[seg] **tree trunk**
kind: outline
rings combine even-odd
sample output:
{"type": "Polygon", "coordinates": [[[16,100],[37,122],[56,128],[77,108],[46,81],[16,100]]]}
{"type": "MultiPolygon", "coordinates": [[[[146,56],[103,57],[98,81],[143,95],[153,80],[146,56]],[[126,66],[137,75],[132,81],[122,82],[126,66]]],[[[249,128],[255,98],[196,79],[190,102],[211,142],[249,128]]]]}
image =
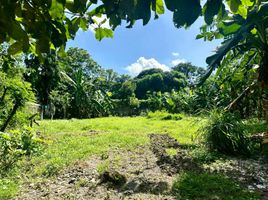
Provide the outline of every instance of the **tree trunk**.
{"type": "Polygon", "coordinates": [[[268,122],[267,114],[268,110],[268,51],[265,51],[262,58],[262,61],[259,68],[259,74],[258,79],[260,88],[262,92],[261,96],[262,98],[262,108],[263,108],[266,120],[268,122]]]}
{"type": "Polygon", "coordinates": [[[20,103],[16,101],[16,103],[15,103],[11,112],[6,120],[2,126],[0,130],[2,132],[4,132],[11,120],[16,113],[20,105],[20,103]]]}
{"type": "Polygon", "coordinates": [[[41,105],[41,116],[40,117],[42,121],[44,118],[44,105],[41,105]]]}
{"type": "Polygon", "coordinates": [[[66,119],[66,115],[67,111],[66,106],[63,106],[63,110],[64,116],[63,115],[64,119],[66,119]]]}

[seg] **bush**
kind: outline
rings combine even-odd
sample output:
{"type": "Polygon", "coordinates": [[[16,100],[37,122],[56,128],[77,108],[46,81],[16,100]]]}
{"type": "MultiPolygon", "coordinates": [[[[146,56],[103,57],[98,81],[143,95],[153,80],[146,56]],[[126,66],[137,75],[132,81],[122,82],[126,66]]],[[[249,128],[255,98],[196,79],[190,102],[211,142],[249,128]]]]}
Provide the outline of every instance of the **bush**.
{"type": "Polygon", "coordinates": [[[239,200],[246,199],[250,200],[251,199],[258,199],[256,195],[247,191],[243,190],[237,183],[230,179],[222,175],[214,175],[205,173],[201,174],[191,172],[187,172],[189,173],[184,173],[180,175],[174,183],[172,187],[172,191],[175,196],[179,199],[218,199],[227,200],[234,199],[239,200]]]}
{"type": "Polygon", "coordinates": [[[165,111],[158,111],[154,112],[150,112],[147,114],[147,118],[152,119],[168,120],[180,120],[184,117],[183,116],[182,114],[171,114],[165,111]]]}
{"type": "Polygon", "coordinates": [[[216,150],[221,153],[229,155],[242,155],[249,156],[251,153],[251,146],[250,141],[245,135],[244,127],[242,121],[235,115],[231,113],[219,111],[217,110],[213,110],[210,115],[208,123],[206,126],[202,128],[202,135],[204,138],[207,146],[212,150],[216,150]]]}
{"type": "Polygon", "coordinates": [[[41,145],[39,144],[43,143],[43,140],[42,140],[36,136],[32,129],[28,127],[25,127],[21,130],[17,130],[11,131],[7,133],[0,132],[0,170],[6,170],[10,168],[20,159],[25,155],[29,156],[40,151],[41,145]]]}

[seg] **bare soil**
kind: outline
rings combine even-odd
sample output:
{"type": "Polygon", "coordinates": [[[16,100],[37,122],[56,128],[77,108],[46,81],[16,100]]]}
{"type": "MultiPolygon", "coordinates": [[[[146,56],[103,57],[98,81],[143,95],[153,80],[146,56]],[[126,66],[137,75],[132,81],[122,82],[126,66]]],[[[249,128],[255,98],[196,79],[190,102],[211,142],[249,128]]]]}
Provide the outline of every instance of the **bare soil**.
{"type": "Polygon", "coordinates": [[[52,199],[54,200],[59,199],[118,200],[137,199],[148,200],[171,200],[176,198],[171,193],[172,184],[178,173],[185,170],[204,171],[215,173],[223,173],[240,181],[244,187],[253,190],[259,190],[262,194],[262,199],[268,199],[268,178],[267,174],[268,166],[260,161],[235,159],[228,161],[219,161],[205,165],[200,165],[194,162],[185,149],[180,148],[180,144],[174,139],[166,135],[150,134],[151,146],[140,146],[132,150],[115,149],[105,154],[94,156],[85,161],[78,161],[71,167],[62,172],[59,176],[51,180],[25,184],[22,191],[15,199],[18,200],[52,199]],[[176,155],[172,156],[168,155],[166,151],[167,147],[176,149],[176,155]]]}

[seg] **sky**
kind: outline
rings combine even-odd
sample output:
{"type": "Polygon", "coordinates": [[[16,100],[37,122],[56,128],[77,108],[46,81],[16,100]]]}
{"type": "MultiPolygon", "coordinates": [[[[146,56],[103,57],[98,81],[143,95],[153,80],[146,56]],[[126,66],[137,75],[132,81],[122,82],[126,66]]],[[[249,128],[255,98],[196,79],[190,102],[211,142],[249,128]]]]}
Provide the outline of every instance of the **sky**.
{"type": "Polygon", "coordinates": [[[197,66],[206,67],[205,58],[212,54],[221,41],[217,40],[212,42],[206,41],[205,43],[202,39],[196,40],[195,37],[199,32],[199,28],[203,23],[202,19],[198,19],[189,29],[178,29],[173,25],[171,13],[167,12],[156,20],[152,19],[146,26],[143,26],[141,21],[137,22],[132,29],[125,28],[125,24],[119,27],[114,31],[114,38],[106,38],[101,41],[97,41],[94,36],[94,32],[92,28],[85,32],[79,30],[75,39],[68,42],[67,47],[77,47],[86,49],[95,61],[103,67],[107,69],[112,69],[121,74],[125,73],[134,76],[144,69],[156,68],[160,68],[167,72],[171,67],[182,62],[190,62],[197,66]]]}

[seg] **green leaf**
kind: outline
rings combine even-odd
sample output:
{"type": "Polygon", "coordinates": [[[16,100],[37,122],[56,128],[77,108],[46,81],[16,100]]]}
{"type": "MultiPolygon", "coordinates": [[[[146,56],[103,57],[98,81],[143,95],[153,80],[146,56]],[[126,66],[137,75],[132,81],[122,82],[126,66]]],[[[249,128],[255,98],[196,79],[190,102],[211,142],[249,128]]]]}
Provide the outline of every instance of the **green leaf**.
{"type": "Polygon", "coordinates": [[[11,22],[10,27],[10,29],[8,30],[10,37],[11,37],[16,40],[25,40],[23,39],[28,38],[27,35],[27,33],[23,30],[21,26],[18,22],[14,21],[15,22],[11,22]]]}
{"type": "Polygon", "coordinates": [[[203,34],[198,34],[196,37],[196,39],[199,39],[204,38],[203,34]]]}
{"type": "Polygon", "coordinates": [[[65,47],[63,44],[58,50],[57,52],[60,57],[62,58],[66,57],[65,48],[65,47]]]}
{"type": "Polygon", "coordinates": [[[222,0],[208,0],[204,6],[204,10],[203,8],[205,22],[208,24],[211,24],[213,21],[214,16],[218,14],[222,5],[222,0]]]}
{"type": "Polygon", "coordinates": [[[247,14],[248,14],[247,8],[243,5],[240,5],[238,9],[238,12],[237,13],[243,17],[245,20],[247,18],[247,14]]]}
{"type": "Polygon", "coordinates": [[[110,16],[110,18],[109,23],[113,30],[119,25],[121,25],[121,18],[116,15],[114,15],[110,16]]]}
{"type": "Polygon", "coordinates": [[[184,27],[188,27],[193,24],[196,20],[201,14],[201,8],[200,1],[198,0],[188,0],[186,1],[182,0],[178,0],[179,3],[180,1],[180,5],[176,10],[173,15],[173,19],[174,25],[178,28],[184,27]],[[190,11],[192,12],[189,12],[190,11]]]}
{"type": "Polygon", "coordinates": [[[253,6],[255,2],[254,0],[242,0],[242,4],[248,7],[253,6]]]}
{"type": "Polygon", "coordinates": [[[11,55],[18,54],[16,53],[22,52],[23,47],[23,43],[21,42],[16,42],[11,45],[10,46],[8,49],[8,53],[11,55]]]}
{"type": "Polygon", "coordinates": [[[51,6],[49,10],[49,13],[53,20],[54,19],[62,19],[62,18],[64,14],[64,7],[62,3],[56,0],[52,0],[51,6]]]}
{"type": "Polygon", "coordinates": [[[49,52],[50,46],[49,42],[49,38],[45,37],[40,38],[38,41],[37,39],[36,46],[36,53],[38,54],[42,53],[46,53],[49,52]]]}
{"type": "Polygon", "coordinates": [[[169,8],[169,10],[174,12],[180,5],[180,1],[178,0],[165,0],[165,3],[168,10],[169,8]]]}
{"type": "Polygon", "coordinates": [[[230,8],[233,13],[237,13],[239,7],[242,3],[241,0],[227,0],[227,2],[230,8]]]}
{"type": "Polygon", "coordinates": [[[104,38],[106,37],[111,38],[113,37],[113,32],[112,30],[107,28],[103,28],[99,27],[100,28],[96,28],[95,31],[95,38],[100,41],[104,38]]]}
{"type": "Polygon", "coordinates": [[[164,14],[165,10],[163,0],[154,0],[153,3],[153,11],[154,11],[158,14],[164,14]]]}
{"type": "Polygon", "coordinates": [[[223,23],[225,22],[221,23],[220,24],[219,29],[220,33],[224,35],[225,36],[232,34],[238,31],[241,27],[239,24],[235,23],[230,24],[227,26],[223,23]]]}
{"type": "Polygon", "coordinates": [[[87,31],[88,27],[88,21],[84,18],[80,18],[80,26],[83,31],[87,31]]]}
{"type": "Polygon", "coordinates": [[[150,5],[151,7],[151,1],[139,0],[137,0],[137,3],[135,7],[134,6],[134,10],[133,14],[134,20],[142,19],[143,21],[143,25],[146,25],[149,21],[151,17],[151,10],[150,5]]]}

